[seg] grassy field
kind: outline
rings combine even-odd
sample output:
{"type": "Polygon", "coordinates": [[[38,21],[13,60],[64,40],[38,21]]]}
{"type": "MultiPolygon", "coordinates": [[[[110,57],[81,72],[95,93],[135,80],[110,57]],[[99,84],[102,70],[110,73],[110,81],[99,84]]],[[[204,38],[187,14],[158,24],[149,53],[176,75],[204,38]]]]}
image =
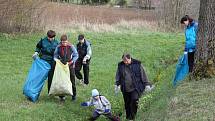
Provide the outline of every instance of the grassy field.
{"type": "Polygon", "coordinates": [[[212,79],[204,79],[197,81],[186,81],[175,90],[175,95],[171,97],[171,101],[169,102],[169,106],[167,115],[166,120],[173,121],[179,120],[181,121],[185,120],[190,121],[214,121],[215,119],[215,104],[214,106],[215,100],[215,93],[214,95],[215,87],[214,78],[212,79]]]}
{"type": "MultiPolygon", "coordinates": [[[[0,120],[3,121],[86,121],[91,114],[93,107],[87,108],[80,107],[80,103],[89,99],[93,88],[97,88],[101,93],[101,94],[106,96],[112,104],[112,109],[114,113],[123,112],[122,121],[124,121],[125,114],[123,106],[123,99],[121,94],[117,95],[114,95],[114,81],[117,64],[121,59],[122,52],[130,52],[134,58],[141,60],[146,70],[150,80],[156,85],[156,89],[151,93],[143,96],[140,101],[139,111],[137,117],[137,121],[149,120],[153,121],[158,120],[164,120],[166,115],[168,114],[169,98],[172,94],[171,81],[173,77],[174,69],[178,56],[182,52],[183,44],[183,34],[170,34],[155,32],[130,30],[116,33],[106,33],[86,32],[85,35],[91,41],[93,50],[93,55],[90,67],[90,86],[84,87],[77,83],[77,100],[72,103],[69,96],[64,104],[60,104],[58,99],[47,96],[47,86],[45,84],[39,99],[36,103],[32,103],[26,100],[26,99],[22,93],[22,88],[32,62],[32,58],[31,57],[34,52],[35,46],[36,44],[43,35],[42,34],[20,35],[14,35],[0,34],[0,56],[1,54],[0,63],[0,83],[1,81],[0,90],[0,120]]],[[[69,33],[72,43],[76,43],[76,37],[78,33],[69,33]]],[[[102,121],[106,120],[103,116],[98,121],[102,121]]]]}

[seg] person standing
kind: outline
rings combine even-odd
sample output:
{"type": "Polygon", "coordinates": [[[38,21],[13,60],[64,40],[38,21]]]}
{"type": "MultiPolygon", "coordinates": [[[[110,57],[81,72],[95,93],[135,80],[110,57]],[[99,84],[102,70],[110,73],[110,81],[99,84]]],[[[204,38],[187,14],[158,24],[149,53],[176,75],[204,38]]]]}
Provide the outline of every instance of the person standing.
{"type": "MultiPolygon", "coordinates": [[[[68,62],[70,74],[70,81],[71,79],[73,93],[72,100],[73,102],[76,98],[76,91],[75,78],[75,74],[74,70],[75,66],[75,63],[78,58],[78,54],[76,49],[73,45],[69,43],[67,35],[62,35],[61,37],[61,41],[60,43],[55,50],[54,55],[54,59],[59,59],[63,64],[67,64],[68,62]]],[[[65,96],[60,96],[61,101],[65,101],[65,96]]]]}
{"type": "Polygon", "coordinates": [[[50,64],[51,68],[48,73],[48,94],[49,92],[54,72],[54,64],[55,66],[54,59],[54,53],[55,49],[59,43],[58,40],[55,39],[56,34],[55,31],[51,30],[50,29],[47,33],[47,37],[42,38],[38,43],[37,43],[35,52],[32,57],[33,59],[37,59],[35,58],[39,57],[44,60],[50,64]]]}
{"type": "Polygon", "coordinates": [[[131,121],[134,120],[137,112],[138,106],[138,101],[144,91],[149,91],[154,87],[150,84],[144,69],[142,66],[140,61],[135,59],[131,58],[131,55],[127,53],[124,53],[122,57],[122,61],[118,63],[118,66],[116,74],[115,91],[115,93],[119,93],[118,92],[121,87],[121,91],[123,95],[124,100],[124,104],[126,112],[126,119],[131,120],[131,121]]]}
{"type": "Polygon", "coordinates": [[[85,84],[83,85],[88,85],[89,83],[89,66],[92,53],[91,45],[89,41],[85,39],[84,35],[80,34],[78,37],[78,41],[79,41],[77,45],[77,49],[79,57],[78,58],[75,64],[75,74],[78,79],[82,82],[85,84]],[[82,67],[83,65],[83,68],[84,80],[83,77],[80,71],[82,67]]]}
{"type": "Polygon", "coordinates": [[[184,51],[186,51],[183,53],[188,54],[188,58],[189,72],[192,72],[193,71],[194,61],[194,56],[196,48],[196,41],[197,35],[198,23],[193,20],[192,18],[187,15],[186,14],[183,18],[182,16],[180,23],[185,25],[186,26],[185,29],[185,47],[184,51]]]}

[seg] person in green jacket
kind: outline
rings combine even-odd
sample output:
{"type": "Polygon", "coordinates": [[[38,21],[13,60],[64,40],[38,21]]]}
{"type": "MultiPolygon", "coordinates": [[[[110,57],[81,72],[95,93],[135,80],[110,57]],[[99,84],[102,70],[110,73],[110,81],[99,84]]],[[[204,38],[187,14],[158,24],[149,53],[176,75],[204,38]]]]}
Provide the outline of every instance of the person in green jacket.
{"type": "Polygon", "coordinates": [[[56,34],[55,31],[51,30],[50,29],[47,33],[47,37],[41,38],[41,40],[37,43],[35,52],[32,57],[33,59],[37,59],[35,58],[39,57],[47,62],[51,65],[51,69],[49,70],[48,77],[48,92],[49,92],[53,76],[54,72],[54,67],[55,63],[54,58],[54,52],[56,47],[58,46],[59,42],[59,41],[55,39],[56,34]]]}

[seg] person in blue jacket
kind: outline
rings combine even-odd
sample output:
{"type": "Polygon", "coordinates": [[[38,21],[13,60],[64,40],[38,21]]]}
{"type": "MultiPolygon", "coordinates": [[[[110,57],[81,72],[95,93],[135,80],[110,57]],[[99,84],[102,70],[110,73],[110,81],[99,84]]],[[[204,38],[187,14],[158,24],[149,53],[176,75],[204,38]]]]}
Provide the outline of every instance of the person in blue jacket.
{"type": "Polygon", "coordinates": [[[186,26],[185,29],[185,50],[184,48],[185,54],[188,54],[188,58],[189,72],[192,72],[193,71],[194,61],[194,56],[196,49],[196,43],[197,35],[198,23],[191,18],[190,16],[186,15],[183,17],[182,17],[180,22],[186,26]]]}
{"type": "MultiPolygon", "coordinates": [[[[63,64],[67,64],[68,62],[69,66],[70,74],[70,79],[72,84],[72,88],[73,92],[72,101],[76,100],[76,92],[75,77],[75,73],[74,69],[75,67],[75,63],[78,58],[78,53],[75,47],[70,42],[69,44],[68,36],[64,34],[63,34],[60,39],[61,40],[60,44],[56,47],[54,54],[54,59],[59,59],[63,64]]],[[[60,96],[62,102],[63,101],[64,103],[65,99],[65,96],[60,96]]]]}
{"type": "Polygon", "coordinates": [[[36,47],[35,52],[32,56],[33,59],[37,59],[35,58],[40,57],[40,59],[44,60],[50,64],[51,68],[48,73],[48,92],[49,92],[52,81],[53,76],[54,72],[54,64],[55,66],[54,57],[54,52],[56,47],[58,46],[59,42],[59,41],[55,39],[56,34],[55,31],[51,30],[50,29],[47,33],[47,36],[43,38],[41,38],[41,40],[37,43],[36,47]]]}

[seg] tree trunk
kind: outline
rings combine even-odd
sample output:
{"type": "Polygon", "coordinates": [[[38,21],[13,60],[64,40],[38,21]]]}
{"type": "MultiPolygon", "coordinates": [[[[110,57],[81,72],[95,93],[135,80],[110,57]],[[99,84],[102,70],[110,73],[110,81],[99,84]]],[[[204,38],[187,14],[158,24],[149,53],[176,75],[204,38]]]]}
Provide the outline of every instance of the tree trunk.
{"type": "Polygon", "coordinates": [[[195,54],[195,65],[194,69],[193,76],[198,79],[201,78],[210,77],[215,74],[215,0],[201,0],[200,3],[199,19],[199,23],[197,39],[197,50],[195,54]]]}

